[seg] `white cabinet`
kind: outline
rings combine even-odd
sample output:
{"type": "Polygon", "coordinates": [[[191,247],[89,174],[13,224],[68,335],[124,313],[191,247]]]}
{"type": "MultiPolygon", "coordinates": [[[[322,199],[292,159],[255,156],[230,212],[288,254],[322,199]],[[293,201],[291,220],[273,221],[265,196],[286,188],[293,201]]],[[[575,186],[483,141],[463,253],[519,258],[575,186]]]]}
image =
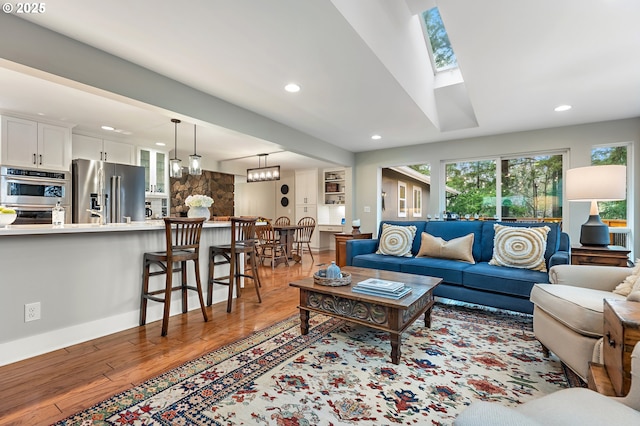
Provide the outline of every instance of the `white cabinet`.
{"type": "Polygon", "coordinates": [[[295,201],[296,205],[307,204],[317,204],[318,182],[318,173],[317,169],[310,169],[306,170],[295,170],[295,201]]]}
{"type": "Polygon", "coordinates": [[[71,132],[69,127],[61,126],[19,118],[3,116],[1,122],[1,139],[0,162],[4,165],[66,171],[70,170],[71,160],[71,132]]]}
{"type": "Polygon", "coordinates": [[[107,161],[107,162],[123,164],[135,164],[135,150],[133,145],[126,143],[104,139],[96,137],[76,134],[72,134],[72,153],[74,159],[79,158],[93,160],[107,161]]]}
{"type": "Polygon", "coordinates": [[[166,152],[144,148],[139,149],[139,157],[138,165],[145,167],[145,192],[147,197],[165,197],[169,195],[168,155],[166,152]]]}
{"type": "MultiPolygon", "coordinates": [[[[299,170],[295,171],[295,200],[296,206],[295,210],[296,214],[295,218],[296,222],[305,217],[312,217],[317,221],[318,177],[318,169],[309,169],[307,170],[299,170]]],[[[312,237],[310,244],[311,248],[317,250],[319,246],[318,232],[317,228],[312,237]]]]}

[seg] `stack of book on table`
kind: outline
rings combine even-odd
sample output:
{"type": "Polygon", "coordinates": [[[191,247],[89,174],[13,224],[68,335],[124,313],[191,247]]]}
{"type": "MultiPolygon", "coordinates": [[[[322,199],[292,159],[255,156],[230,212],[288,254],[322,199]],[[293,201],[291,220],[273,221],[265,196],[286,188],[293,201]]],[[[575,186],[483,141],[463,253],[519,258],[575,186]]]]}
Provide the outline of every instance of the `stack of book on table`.
{"type": "Polygon", "coordinates": [[[411,292],[411,288],[400,282],[390,281],[372,278],[359,282],[352,287],[352,291],[358,293],[382,297],[386,297],[395,299],[399,299],[411,292]]]}

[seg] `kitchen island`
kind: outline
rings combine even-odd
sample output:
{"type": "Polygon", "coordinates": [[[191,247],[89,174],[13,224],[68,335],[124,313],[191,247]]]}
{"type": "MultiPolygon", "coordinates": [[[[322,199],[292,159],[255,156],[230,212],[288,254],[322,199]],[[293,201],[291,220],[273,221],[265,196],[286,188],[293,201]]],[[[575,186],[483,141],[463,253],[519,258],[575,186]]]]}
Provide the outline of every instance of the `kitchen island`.
{"type": "MultiPolygon", "coordinates": [[[[138,326],[141,288],[143,253],[165,250],[164,222],[159,220],[124,224],[66,224],[60,227],[49,225],[11,225],[0,229],[0,286],[2,293],[0,305],[0,366],[126,329],[138,326]],[[25,305],[40,302],[41,319],[25,323],[25,305]]],[[[208,246],[230,242],[230,222],[205,222],[202,230],[200,271],[205,291],[208,272],[208,246]]],[[[147,323],[161,319],[163,305],[159,303],[148,303],[147,323]]],[[[227,287],[214,285],[213,303],[226,300],[227,287]]],[[[171,315],[181,314],[180,292],[175,292],[171,307],[171,315]]],[[[189,309],[199,309],[197,294],[189,291],[189,309]]],[[[151,286],[159,288],[164,287],[164,276],[152,277],[151,286]]],[[[189,278],[191,283],[194,275],[190,268],[189,278]]],[[[193,268],[191,261],[187,267],[193,268]]]]}

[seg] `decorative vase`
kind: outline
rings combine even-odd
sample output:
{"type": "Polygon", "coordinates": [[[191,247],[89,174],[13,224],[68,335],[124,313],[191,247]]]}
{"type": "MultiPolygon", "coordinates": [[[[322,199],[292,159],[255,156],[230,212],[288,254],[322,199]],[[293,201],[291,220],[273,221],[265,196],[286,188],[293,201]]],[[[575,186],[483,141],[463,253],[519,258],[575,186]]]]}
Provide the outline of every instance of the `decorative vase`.
{"type": "Polygon", "coordinates": [[[209,220],[210,216],[210,212],[209,208],[205,207],[190,207],[187,213],[188,218],[194,218],[203,217],[206,219],[204,220],[209,220]]]}

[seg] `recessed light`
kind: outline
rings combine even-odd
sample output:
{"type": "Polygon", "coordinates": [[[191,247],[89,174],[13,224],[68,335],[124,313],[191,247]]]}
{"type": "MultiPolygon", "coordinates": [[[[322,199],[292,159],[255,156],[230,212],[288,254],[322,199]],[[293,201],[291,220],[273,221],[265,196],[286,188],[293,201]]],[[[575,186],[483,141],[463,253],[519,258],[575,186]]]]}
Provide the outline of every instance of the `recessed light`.
{"type": "Polygon", "coordinates": [[[156,142],[155,145],[160,146],[164,146],[167,145],[163,142],[156,142]]]}
{"type": "Polygon", "coordinates": [[[298,84],[294,83],[290,83],[286,85],[285,88],[286,91],[291,93],[295,93],[299,92],[301,88],[298,84]]]}
{"type": "Polygon", "coordinates": [[[375,134],[371,136],[371,139],[374,140],[380,140],[382,138],[381,135],[375,134]]]}
{"type": "Polygon", "coordinates": [[[37,115],[41,116],[45,116],[46,114],[42,112],[38,112],[37,115]]]}
{"type": "Polygon", "coordinates": [[[104,125],[100,127],[104,130],[112,131],[116,129],[115,128],[111,126],[104,125]]]}
{"type": "Polygon", "coordinates": [[[554,111],[559,112],[567,111],[571,109],[573,107],[570,105],[566,105],[566,104],[564,105],[560,105],[555,108],[554,107],[554,111]]]}

